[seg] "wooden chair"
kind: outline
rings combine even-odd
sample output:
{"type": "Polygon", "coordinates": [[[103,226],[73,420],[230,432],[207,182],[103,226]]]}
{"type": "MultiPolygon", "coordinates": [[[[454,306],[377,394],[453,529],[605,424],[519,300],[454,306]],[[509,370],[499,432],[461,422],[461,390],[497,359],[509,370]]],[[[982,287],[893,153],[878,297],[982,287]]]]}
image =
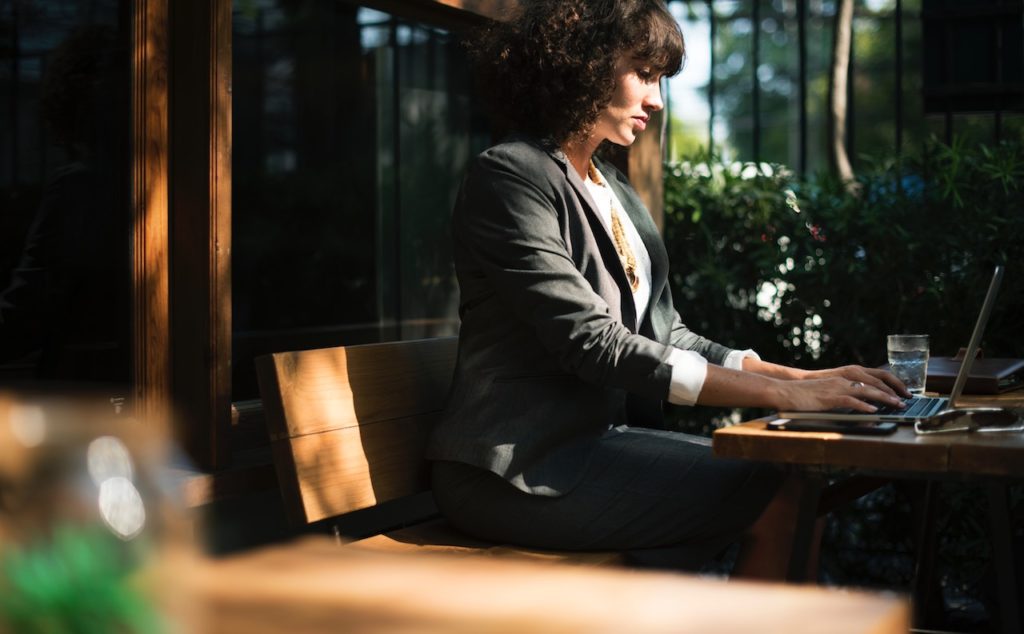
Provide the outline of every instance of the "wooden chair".
{"type": "Polygon", "coordinates": [[[460,534],[438,517],[430,499],[427,522],[412,502],[419,493],[420,508],[429,486],[428,462],[423,459],[424,447],[430,428],[443,409],[455,365],[457,338],[423,340],[276,353],[257,358],[256,364],[277,475],[290,522],[299,526],[317,522],[330,522],[385,505],[395,510],[399,528],[353,541],[354,545],[373,549],[466,552],[590,563],[621,563],[621,553],[544,551],[484,542],[460,534]]]}

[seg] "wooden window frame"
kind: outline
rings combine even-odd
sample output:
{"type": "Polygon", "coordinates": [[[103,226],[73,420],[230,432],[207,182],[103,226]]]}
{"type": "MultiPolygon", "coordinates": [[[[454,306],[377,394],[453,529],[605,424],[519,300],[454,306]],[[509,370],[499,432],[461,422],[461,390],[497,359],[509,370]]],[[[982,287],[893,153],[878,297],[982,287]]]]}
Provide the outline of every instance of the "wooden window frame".
{"type": "Polygon", "coordinates": [[[231,446],[226,442],[231,420],[230,386],[231,298],[230,294],[231,0],[139,0],[132,4],[132,104],[131,181],[133,317],[133,411],[143,420],[160,421],[172,418],[176,437],[199,468],[212,469],[228,466],[231,446]]]}
{"type": "Polygon", "coordinates": [[[168,159],[169,155],[167,118],[168,102],[168,0],[139,0],[132,4],[131,27],[131,159],[132,277],[132,344],[133,410],[141,420],[162,420],[170,402],[169,302],[168,291],[169,258],[168,249],[168,159]]]}
{"type": "Polygon", "coordinates": [[[170,283],[171,388],[179,438],[200,468],[212,470],[229,466],[231,461],[231,167],[231,118],[232,0],[175,0],[170,7],[171,54],[170,137],[170,204],[171,222],[169,240],[172,263],[170,283]]]}

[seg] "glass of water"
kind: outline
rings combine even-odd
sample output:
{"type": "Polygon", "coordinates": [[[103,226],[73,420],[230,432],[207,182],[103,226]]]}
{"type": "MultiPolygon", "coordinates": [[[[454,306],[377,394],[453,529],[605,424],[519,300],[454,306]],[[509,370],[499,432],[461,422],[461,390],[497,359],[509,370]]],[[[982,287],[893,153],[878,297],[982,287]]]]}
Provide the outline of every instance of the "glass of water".
{"type": "Polygon", "coordinates": [[[912,394],[919,395],[923,393],[925,388],[929,353],[929,335],[896,334],[887,336],[887,352],[891,371],[903,382],[912,394]]]}

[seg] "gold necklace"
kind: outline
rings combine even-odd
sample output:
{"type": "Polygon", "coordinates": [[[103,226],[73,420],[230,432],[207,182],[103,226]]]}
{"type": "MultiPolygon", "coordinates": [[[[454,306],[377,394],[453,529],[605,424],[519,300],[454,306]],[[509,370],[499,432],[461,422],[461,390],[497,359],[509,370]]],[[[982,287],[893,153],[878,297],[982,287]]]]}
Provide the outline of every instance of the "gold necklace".
{"type": "Polygon", "coordinates": [[[626,237],[624,227],[615,204],[615,197],[610,188],[601,177],[594,163],[590,161],[588,168],[589,178],[597,185],[607,190],[609,195],[612,235],[615,248],[632,292],[637,293],[640,284],[637,269],[637,261],[626,237]]]}

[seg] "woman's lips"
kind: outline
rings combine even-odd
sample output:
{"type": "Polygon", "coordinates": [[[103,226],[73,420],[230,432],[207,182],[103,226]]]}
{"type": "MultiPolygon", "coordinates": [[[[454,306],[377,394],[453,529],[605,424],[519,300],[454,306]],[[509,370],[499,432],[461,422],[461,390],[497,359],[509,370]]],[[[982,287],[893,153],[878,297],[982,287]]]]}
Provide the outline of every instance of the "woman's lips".
{"type": "Polygon", "coordinates": [[[636,123],[640,131],[645,130],[648,122],[648,117],[633,117],[633,119],[636,123]]]}

